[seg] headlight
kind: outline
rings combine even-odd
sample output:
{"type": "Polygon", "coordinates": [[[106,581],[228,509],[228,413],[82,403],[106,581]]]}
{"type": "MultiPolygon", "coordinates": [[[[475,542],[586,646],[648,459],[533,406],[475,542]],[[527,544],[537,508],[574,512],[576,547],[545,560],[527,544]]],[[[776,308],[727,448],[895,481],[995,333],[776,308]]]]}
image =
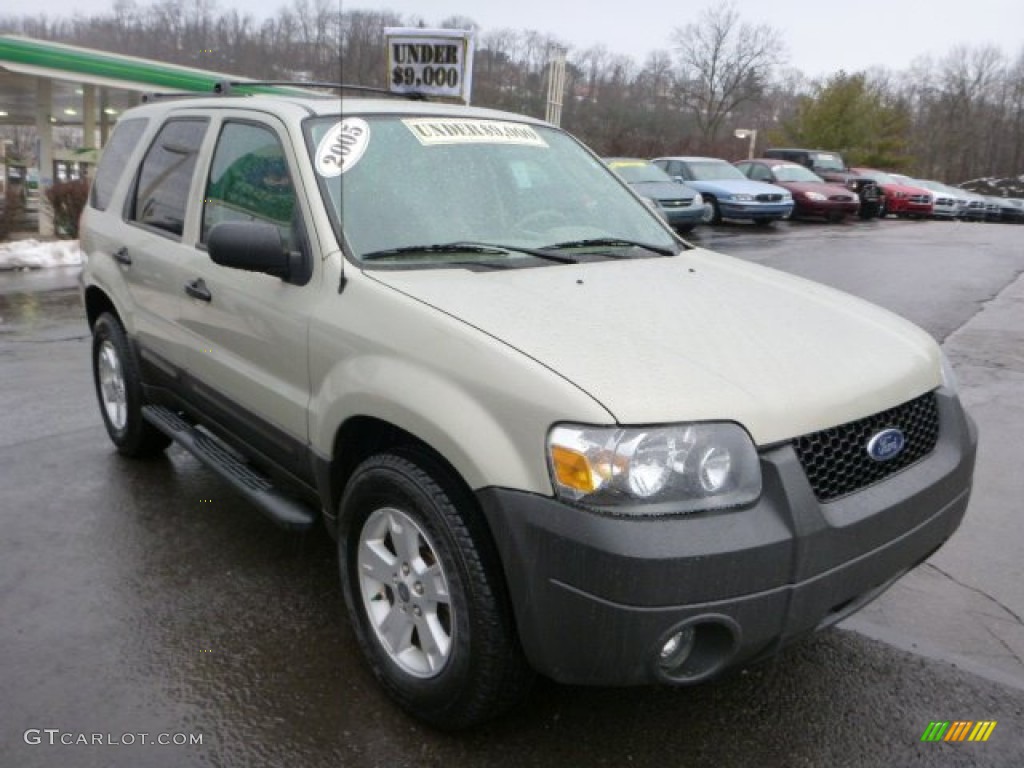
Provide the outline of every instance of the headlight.
{"type": "Polygon", "coordinates": [[[747,432],[734,423],[702,423],[646,428],[596,427],[563,424],[552,429],[548,439],[548,461],[556,496],[591,507],[638,515],[674,514],[740,506],[756,501],[761,491],[761,478],[757,453],[747,432]]]}
{"type": "Polygon", "coordinates": [[[732,199],[736,201],[746,202],[751,201],[754,199],[752,195],[748,194],[732,194],[732,199]]]}
{"type": "Polygon", "coordinates": [[[940,360],[943,385],[955,393],[959,392],[958,381],[952,365],[945,352],[940,349],[940,360]]]}
{"type": "Polygon", "coordinates": [[[693,201],[693,205],[698,206],[703,205],[703,197],[698,191],[694,196],[693,201]]]}
{"type": "Polygon", "coordinates": [[[805,192],[804,195],[806,199],[814,201],[823,201],[827,200],[826,195],[816,192],[811,191],[809,192],[805,192]]]}

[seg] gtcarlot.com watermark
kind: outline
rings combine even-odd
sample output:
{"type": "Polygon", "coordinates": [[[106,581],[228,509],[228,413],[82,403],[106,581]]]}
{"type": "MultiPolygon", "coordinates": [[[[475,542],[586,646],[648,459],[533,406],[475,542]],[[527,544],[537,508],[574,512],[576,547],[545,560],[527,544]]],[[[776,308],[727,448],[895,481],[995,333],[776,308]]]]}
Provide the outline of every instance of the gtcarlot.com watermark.
{"type": "Polygon", "coordinates": [[[203,734],[185,733],[165,733],[153,734],[146,732],[125,733],[71,732],[50,728],[40,729],[32,728],[25,731],[23,735],[24,742],[29,745],[104,746],[125,746],[148,745],[175,746],[194,746],[203,744],[203,734]]]}

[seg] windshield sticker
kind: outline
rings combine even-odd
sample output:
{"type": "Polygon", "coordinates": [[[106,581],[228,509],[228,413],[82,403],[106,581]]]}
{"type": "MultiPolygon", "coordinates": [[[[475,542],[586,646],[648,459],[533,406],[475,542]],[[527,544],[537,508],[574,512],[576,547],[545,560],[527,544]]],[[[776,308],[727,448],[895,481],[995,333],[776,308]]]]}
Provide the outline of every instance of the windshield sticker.
{"type": "Polygon", "coordinates": [[[532,126],[519,123],[474,119],[455,119],[411,118],[402,121],[423,146],[461,144],[512,144],[548,148],[547,144],[532,126]]]}
{"type": "Polygon", "coordinates": [[[365,151],[370,139],[370,127],[364,120],[357,118],[346,118],[331,127],[319,143],[315,157],[315,167],[318,174],[327,178],[339,176],[356,165],[365,151]]]}

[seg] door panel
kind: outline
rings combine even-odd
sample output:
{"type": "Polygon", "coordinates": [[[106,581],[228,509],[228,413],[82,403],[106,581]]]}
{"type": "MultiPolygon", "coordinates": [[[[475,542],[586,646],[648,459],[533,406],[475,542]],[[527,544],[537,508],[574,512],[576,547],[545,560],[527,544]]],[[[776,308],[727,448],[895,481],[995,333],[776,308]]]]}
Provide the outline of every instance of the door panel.
{"type": "MultiPolygon", "coordinates": [[[[213,263],[202,247],[194,250],[182,288],[182,324],[193,340],[188,359],[191,395],[205,410],[247,432],[242,438],[299,475],[309,471],[304,449],[308,442],[307,413],[310,394],[307,345],[308,318],[316,278],[302,286],[268,275],[224,267],[213,263]],[[184,282],[200,281],[210,297],[207,301],[184,293],[184,282]]],[[[284,248],[296,251],[304,246],[302,209],[291,181],[295,158],[286,151],[281,125],[267,126],[265,116],[260,123],[232,119],[223,123],[207,176],[200,238],[205,239],[211,228],[221,221],[262,221],[276,225],[284,248]]]]}
{"type": "Polygon", "coordinates": [[[176,376],[186,365],[190,340],[180,326],[181,302],[180,286],[185,274],[184,267],[194,249],[181,243],[198,163],[198,157],[208,126],[208,119],[171,119],[162,126],[145,154],[127,203],[124,220],[118,226],[118,248],[114,255],[125,278],[134,311],[135,336],[145,363],[154,364],[168,375],[176,376]]]}

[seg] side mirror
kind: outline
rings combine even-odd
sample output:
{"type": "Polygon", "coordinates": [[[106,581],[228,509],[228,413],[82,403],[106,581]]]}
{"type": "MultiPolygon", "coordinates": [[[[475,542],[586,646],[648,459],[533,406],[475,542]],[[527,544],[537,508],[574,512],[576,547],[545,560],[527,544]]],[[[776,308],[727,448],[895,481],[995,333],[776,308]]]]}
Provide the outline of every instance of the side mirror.
{"type": "Polygon", "coordinates": [[[673,176],[672,179],[675,183],[683,184],[685,180],[682,176],[673,176]]]}
{"type": "Polygon", "coordinates": [[[265,222],[250,221],[221,222],[212,228],[207,240],[208,253],[213,262],[226,267],[264,273],[285,279],[291,276],[291,255],[286,251],[278,228],[265,222]]]}

